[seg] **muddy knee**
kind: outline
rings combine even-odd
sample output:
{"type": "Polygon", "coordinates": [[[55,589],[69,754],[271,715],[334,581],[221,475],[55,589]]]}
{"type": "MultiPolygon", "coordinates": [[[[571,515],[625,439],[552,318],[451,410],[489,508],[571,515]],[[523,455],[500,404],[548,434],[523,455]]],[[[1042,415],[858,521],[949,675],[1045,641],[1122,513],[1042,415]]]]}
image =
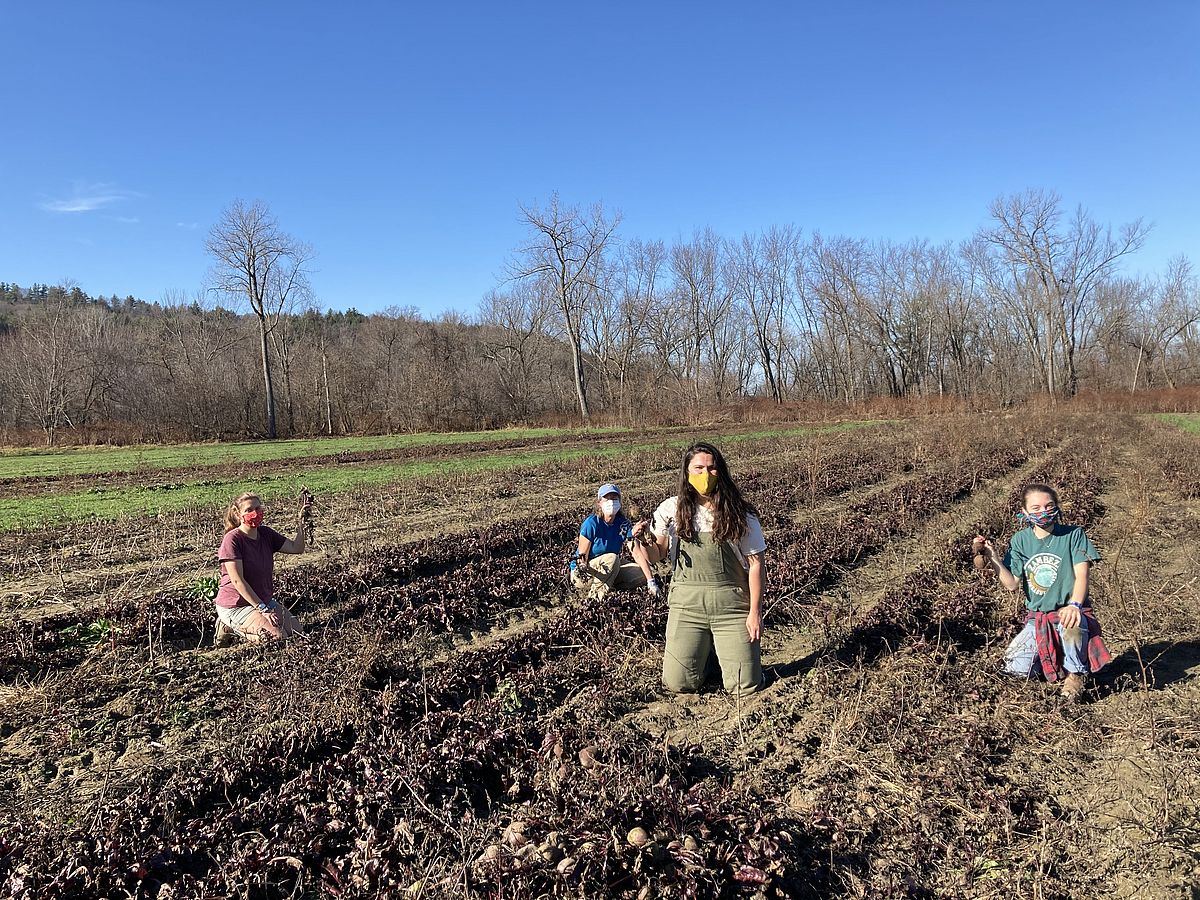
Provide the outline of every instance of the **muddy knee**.
{"type": "Polygon", "coordinates": [[[703,665],[695,665],[696,660],[685,661],[673,658],[669,651],[664,658],[662,681],[664,688],[674,693],[697,693],[703,685],[703,665]]]}
{"type": "Polygon", "coordinates": [[[663,673],[662,683],[665,689],[673,693],[697,693],[703,684],[701,678],[679,673],[663,673]]]}

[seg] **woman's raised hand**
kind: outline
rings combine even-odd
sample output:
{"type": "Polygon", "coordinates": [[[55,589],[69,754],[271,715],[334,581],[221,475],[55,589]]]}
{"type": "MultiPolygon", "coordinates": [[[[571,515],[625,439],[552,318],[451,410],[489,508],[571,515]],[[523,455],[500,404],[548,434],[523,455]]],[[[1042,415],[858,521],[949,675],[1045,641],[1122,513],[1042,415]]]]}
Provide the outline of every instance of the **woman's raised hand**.
{"type": "Polygon", "coordinates": [[[996,554],[995,546],[991,540],[982,535],[977,535],[972,542],[972,549],[975,554],[993,558],[996,554]]]}

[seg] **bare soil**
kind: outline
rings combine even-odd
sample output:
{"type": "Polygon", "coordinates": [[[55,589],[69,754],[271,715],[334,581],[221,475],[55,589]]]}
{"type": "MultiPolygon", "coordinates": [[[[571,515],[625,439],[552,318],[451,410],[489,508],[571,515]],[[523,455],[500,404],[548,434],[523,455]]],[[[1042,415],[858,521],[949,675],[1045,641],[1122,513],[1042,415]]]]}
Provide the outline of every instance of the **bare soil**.
{"type": "MultiPolygon", "coordinates": [[[[660,688],[661,642],[632,632],[616,643],[554,647],[564,666],[605,672],[545,709],[504,679],[490,691],[548,735],[593,724],[635,745],[705,761],[724,790],[771,811],[804,836],[812,888],[802,895],[843,897],[1198,898],[1200,889],[1200,502],[1166,472],[1174,435],[1121,419],[1005,423],[1033,447],[1027,461],[912,519],[881,548],[830,568],[814,584],[773,584],[780,623],[768,607],[763,652],[770,683],[759,693],[738,700],[714,689],[690,696],[669,696],[660,688]],[[1016,624],[1014,597],[970,568],[963,537],[1006,514],[1015,487],[1044,475],[1060,479],[1105,560],[1095,568],[1092,596],[1115,661],[1091,682],[1083,703],[1064,706],[1056,686],[1010,679],[1000,671],[1000,655],[1016,624]],[[908,584],[928,587],[935,609],[910,626],[890,627],[891,608],[908,584]]],[[[120,799],[174,784],[261,738],[381,730],[396,672],[420,658],[431,679],[463,660],[550,629],[584,602],[559,589],[456,630],[396,633],[387,621],[360,614],[350,588],[345,597],[303,612],[309,633],[282,646],[213,648],[203,631],[189,646],[150,627],[143,642],[101,639],[28,676],[0,678],[0,823],[58,833],[106,829],[120,799]]],[[[317,564],[355,566],[379,549],[433,537],[450,542],[550,513],[587,512],[600,471],[582,467],[533,471],[511,480],[457,479],[371,498],[369,524],[361,511],[368,498],[340,498],[320,534],[321,556],[292,563],[293,578],[317,564]]],[[[5,584],[4,611],[34,635],[40,623],[93,622],[108,609],[151,602],[210,569],[214,527],[182,519],[150,551],[140,552],[145,534],[116,537],[73,532],[36,564],[20,562],[19,547],[3,547],[14,577],[5,584]]],[[[871,435],[835,436],[738,447],[738,470],[762,473],[765,485],[813,483],[779,531],[842,526],[842,510],[938,469],[971,443],[954,422],[871,435]],[[856,446],[908,460],[882,477],[823,495],[815,475],[840,453],[856,446]]],[[[518,866],[493,879],[470,864],[517,817],[536,820],[543,801],[500,797],[487,817],[457,826],[462,858],[428,859],[413,896],[537,896],[523,885],[552,883],[554,895],[573,896],[570,880],[526,882],[518,866]]],[[[666,459],[623,481],[628,496],[647,507],[672,491],[673,463],[666,459]]],[[[699,896],[790,896],[779,884],[723,879],[697,890],[699,896]]],[[[286,884],[300,896],[331,896],[334,889],[316,875],[286,884]]],[[[0,882],[16,897],[17,864],[6,865],[0,839],[0,882]]],[[[271,891],[247,874],[245,896],[285,896],[271,891]]],[[[650,897],[636,881],[614,893],[650,897]]]]}

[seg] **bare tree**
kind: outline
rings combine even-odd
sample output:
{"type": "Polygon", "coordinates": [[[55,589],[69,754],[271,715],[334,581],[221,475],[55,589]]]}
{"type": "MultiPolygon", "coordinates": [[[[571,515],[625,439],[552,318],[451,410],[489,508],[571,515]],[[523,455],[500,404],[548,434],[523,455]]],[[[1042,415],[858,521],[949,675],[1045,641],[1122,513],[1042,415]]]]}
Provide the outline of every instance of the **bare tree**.
{"type": "Polygon", "coordinates": [[[648,323],[659,300],[661,279],[666,257],[665,247],[661,241],[646,242],[636,239],[623,248],[617,263],[619,298],[617,306],[617,320],[613,329],[614,351],[618,384],[618,413],[632,419],[632,410],[628,395],[629,377],[638,356],[648,343],[648,323]]]}
{"type": "Polygon", "coordinates": [[[981,234],[982,240],[995,251],[1004,267],[1006,291],[1027,320],[1027,333],[1040,335],[1040,353],[1045,372],[1045,385],[1050,394],[1072,396],[1078,391],[1077,354],[1089,336],[1097,287],[1112,274],[1120,258],[1141,248],[1149,229],[1139,219],[1122,226],[1117,237],[1089,218],[1080,206],[1067,224],[1063,227],[1059,196],[1053,192],[1029,191],[993,201],[990,212],[996,224],[981,234]]]}
{"type": "Polygon", "coordinates": [[[589,422],[591,415],[588,401],[582,342],[583,330],[582,320],[597,289],[597,282],[605,251],[620,220],[619,213],[609,217],[599,203],[586,212],[575,206],[564,206],[555,192],[546,208],[521,206],[521,214],[532,233],[528,242],[518,249],[518,259],[511,266],[513,278],[543,280],[550,288],[562,320],[563,332],[569,343],[572,357],[575,389],[583,422],[589,422]]]}
{"type": "Polygon", "coordinates": [[[727,251],[724,242],[710,227],[696,232],[689,243],[677,242],[671,249],[670,262],[675,281],[676,311],[683,335],[684,363],[683,378],[692,382],[692,402],[698,411],[701,403],[704,366],[707,357],[709,377],[715,399],[724,399],[739,390],[741,386],[729,384],[731,375],[741,368],[733,359],[741,341],[740,329],[732,321],[735,291],[725,261],[727,251]]]}
{"type": "MultiPolygon", "coordinates": [[[[1165,276],[1155,279],[1113,279],[1103,285],[1100,297],[1105,316],[1104,342],[1109,347],[1136,351],[1129,383],[1129,393],[1135,392],[1139,386],[1153,387],[1155,383],[1152,366],[1157,361],[1163,384],[1174,390],[1183,368],[1194,366],[1194,360],[1178,357],[1174,349],[1200,320],[1200,299],[1189,261],[1182,256],[1171,260],[1165,276]]],[[[1110,349],[1110,357],[1104,362],[1111,381],[1113,371],[1122,365],[1123,360],[1110,349]]]]}
{"type": "Polygon", "coordinates": [[[333,435],[332,404],[332,399],[330,387],[328,359],[328,345],[329,327],[327,321],[323,316],[318,327],[321,371],[316,393],[323,403],[323,418],[324,432],[328,435],[333,435]]]}
{"type": "Polygon", "coordinates": [[[548,282],[531,280],[516,284],[511,292],[490,291],[483,299],[480,317],[481,323],[493,331],[483,341],[484,354],[494,365],[499,378],[499,385],[513,413],[523,421],[532,415],[539,368],[544,365],[552,349],[547,331],[553,312],[553,299],[547,290],[548,282]]]}
{"type": "Polygon", "coordinates": [[[372,316],[358,328],[359,364],[370,374],[371,392],[363,397],[368,408],[373,412],[385,431],[389,433],[407,428],[409,424],[405,419],[411,411],[412,386],[409,380],[411,358],[417,337],[416,327],[420,321],[419,311],[412,307],[389,306],[380,314],[372,316]]]}
{"type": "Polygon", "coordinates": [[[794,276],[800,253],[799,233],[793,226],[773,227],[759,235],[745,234],[740,243],[729,247],[729,277],[752,321],[756,348],[765,386],[772,400],[780,404],[783,399],[783,379],[781,371],[787,340],[784,324],[785,313],[793,304],[795,288],[794,276]]]}
{"type": "Polygon", "coordinates": [[[271,279],[270,290],[271,307],[268,318],[268,332],[274,357],[279,363],[282,371],[288,434],[296,434],[296,408],[293,375],[301,332],[299,328],[304,313],[315,310],[315,300],[303,266],[303,259],[311,257],[311,250],[303,244],[300,257],[287,259],[277,278],[271,279]]]}
{"type": "MultiPolygon", "coordinates": [[[[1176,387],[1176,375],[1172,373],[1169,364],[1174,343],[1179,339],[1191,334],[1200,318],[1200,289],[1189,260],[1181,256],[1170,260],[1167,275],[1157,283],[1156,301],[1152,309],[1147,311],[1155,324],[1160,343],[1161,374],[1172,389],[1176,387]]],[[[1188,365],[1195,365],[1195,360],[1188,360],[1188,365]]]]}
{"type": "Polygon", "coordinates": [[[268,339],[272,325],[281,313],[282,307],[305,276],[305,264],[312,259],[312,249],[282,231],[267,205],[260,200],[249,204],[239,199],[224,210],[220,219],[209,232],[205,247],[215,262],[213,272],[216,289],[234,297],[245,297],[258,321],[262,369],[266,396],[267,430],[269,438],[277,437],[276,412],[268,339]]]}
{"type": "Polygon", "coordinates": [[[143,353],[144,361],[161,375],[151,380],[163,409],[194,438],[221,433],[221,417],[230,412],[230,395],[237,384],[229,384],[231,371],[229,360],[232,352],[251,336],[241,320],[209,305],[207,292],[199,291],[189,300],[182,292],[168,291],[162,301],[163,312],[154,344],[154,354],[143,353]],[[182,391],[190,400],[186,403],[174,402],[173,391],[182,391]]]}
{"type": "Polygon", "coordinates": [[[70,295],[74,283],[65,283],[49,290],[45,300],[37,305],[22,326],[19,340],[14,340],[9,351],[4,354],[7,381],[15,386],[23,405],[30,413],[45,436],[47,446],[55,443],[58,430],[64,425],[72,426],[70,384],[78,363],[72,325],[72,301],[70,295]]]}
{"type": "Polygon", "coordinates": [[[811,241],[803,291],[808,306],[820,319],[820,326],[833,384],[844,401],[849,402],[864,398],[868,391],[866,362],[870,352],[861,339],[861,324],[856,318],[863,294],[869,289],[870,276],[866,242],[849,238],[824,239],[817,233],[811,241]]]}

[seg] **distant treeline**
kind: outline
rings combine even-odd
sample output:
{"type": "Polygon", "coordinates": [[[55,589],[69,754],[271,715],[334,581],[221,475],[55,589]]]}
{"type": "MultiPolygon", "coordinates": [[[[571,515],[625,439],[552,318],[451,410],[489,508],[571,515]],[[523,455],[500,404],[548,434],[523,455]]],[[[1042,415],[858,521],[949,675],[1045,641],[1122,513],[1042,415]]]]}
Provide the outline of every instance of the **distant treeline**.
{"type": "MultiPolygon", "coordinates": [[[[958,245],[877,241],[803,233],[790,225],[730,239],[706,230],[672,244],[619,237],[619,217],[551,201],[545,208],[524,208],[529,237],[510,260],[510,278],[482,300],[472,316],[425,317],[413,308],[319,313],[300,266],[313,252],[302,245],[283,289],[264,289],[249,313],[173,295],[156,304],[129,297],[91,297],[75,285],[0,285],[0,435],[13,442],[36,432],[51,443],[65,431],[161,441],[268,434],[266,381],[272,388],[279,435],[473,429],[522,422],[590,418],[627,422],[686,421],[755,397],[767,405],[809,400],[853,404],[874,398],[981,397],[1007,405],[1035,395],[1064,399],[1084,390],[1113,392],[1192,384],[1200,361],[1200,292],[1187,260],[1178,259],[1156,277],[1130,277],[1123,264],[1139,249],[1148,230],[1138,221],[1113,232],[1081,211],[1065,214],[1056,194],[1030,192],[993,202],[988,225],[958,245]]],[[[275,227],[265,206],[236,204],[210,235],[209,247],[235,276],[239,246],[213,251],[249,213],[275,227]]],[[[236,280],[226,276],[224,299],[237,305],[236,280]]]]}

